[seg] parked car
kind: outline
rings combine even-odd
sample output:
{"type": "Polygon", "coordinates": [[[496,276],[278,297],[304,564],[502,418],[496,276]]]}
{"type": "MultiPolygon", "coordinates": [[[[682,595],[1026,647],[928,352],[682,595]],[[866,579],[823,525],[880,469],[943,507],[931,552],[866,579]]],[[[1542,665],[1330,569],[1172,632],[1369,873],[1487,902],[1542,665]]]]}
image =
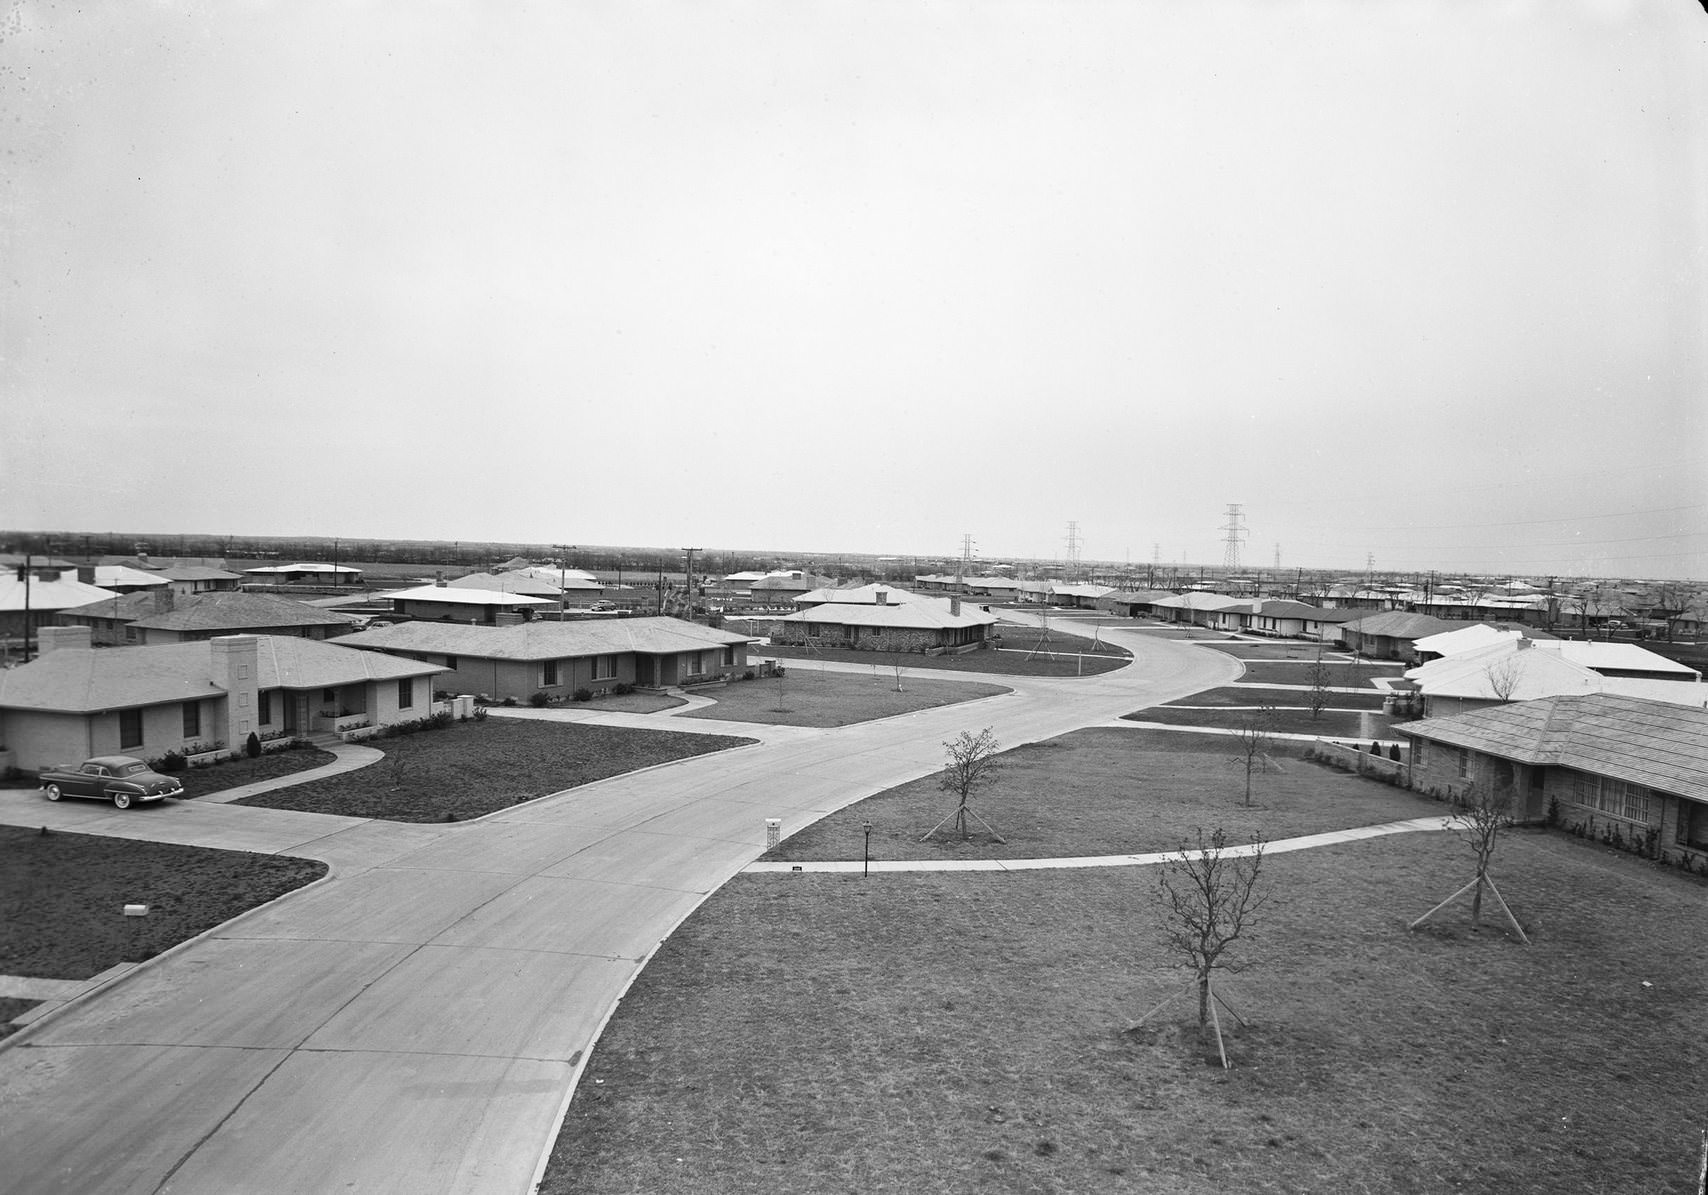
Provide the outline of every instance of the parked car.
{"type": "Polygon", "coordinates": [[[184,786],[176,778],[155,772],[142,760],[127,756],[116,755],[91,758],[78,765],[61,765],[42,771],[39,778],[40,788],[49,800],[58,801],[63,795],[109,800],[119,809],[126,809],[134,802],[148,802],[184,795],[184,786]]]}

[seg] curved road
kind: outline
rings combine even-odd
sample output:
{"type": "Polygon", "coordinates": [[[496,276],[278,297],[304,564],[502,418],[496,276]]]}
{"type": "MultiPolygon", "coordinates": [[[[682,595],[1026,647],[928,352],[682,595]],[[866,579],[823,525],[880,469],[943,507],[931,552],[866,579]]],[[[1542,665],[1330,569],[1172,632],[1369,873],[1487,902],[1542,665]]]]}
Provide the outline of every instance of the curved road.
{"type": "Polygon", "coordinates": [[[1137,632],[1104,632],[1136,653],[1134,665],[1097,677],[1063,680],[999,677],[1014,693],[826,731],[694,721],[692,730],[750,733],[762,743],[611,779],[454,827],[387,823],[191,802],[124,819],[99,806],[45,806],[30,794],[0,794],[0,820],[299,854],[328,860],[331,878],[216,929],[18,1035],[0,1057],[0,1186],[33,1195],[57,1192],[465,1192],[525,1194],[543,1163],[587,1053],[620,996],[654,949],[706,896],[764,851],[764,818],[782,817],[785,834],[865,796],[939,768],[944,739],[989,724],[1006,748],[1051,737],[1228,681],[1240,671],[1231,657],[1137,632]]]}

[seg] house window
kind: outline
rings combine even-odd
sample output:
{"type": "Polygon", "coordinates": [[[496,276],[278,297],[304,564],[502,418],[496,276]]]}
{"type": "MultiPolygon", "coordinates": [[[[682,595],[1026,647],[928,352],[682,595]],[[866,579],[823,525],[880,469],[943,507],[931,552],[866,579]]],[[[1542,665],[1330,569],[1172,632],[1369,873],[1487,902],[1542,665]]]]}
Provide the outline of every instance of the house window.
{"type": "Polygon", "coordinates": [[[413,678],[405,678],[398,681],[398,709],[407,709],[413,707],[413,678]]]}
{"type": "Polygon", "coordinates": [[[600,680],[613,679],[617,673],[617,659],[615,655],[603,655],[592,658],[592,675],[594,680],[600,680]]]}
{"type": "Polygon", "coordinates": [[[271,725],[271,706],[272,692],[262,692],[257,695],[258,724],[262,726],[271,725]]]}
{"type": "Polygon", "coordinates": [[[1412,762],[1415,767],[1424,767],[1426,760],[1426,741],[1419,738],[1412,741],[1411,754],[1412,762]]]}
{"type": "Polygon", "coordinates": [[[141,710],[132,709],[120,711],[119,718],[119,743],[121,748],[138,747],[143,743],[143,722],[141,710]]]}
{"type": "Polygon", "coordinates": [[[183,703],[182,716],[183,734],[184,738],[195,738],[201,734],[200,702],[192,701],[183,703]]]}
{"type": "Polygon", "coordinates": [[[457,656],[448,654],[444,656],[444,667],[455,670],[458,666],[457,656]]]}
{"type": "Polygon", "coordinates": [[[124,629],[124,637],[126,642],[136,643],[138,639],[138,629],[131,625],[126,625],[124,629]]]}
{"type": "Polygon", "coordinates": [[[559,684],[559,662],[555,660],[548,660],[543,662],[542,673],[542,686],[555,686],[559,684]]]}
{"type": "Polygon", "coordinates": [[[735,650],[733,646],[728,646],[723,649],[722,664],[725,666],[732,666],[736,663],[735,656],[735,650]]]}
{"type": "Polygon", "coordinates": [[[699,675],[702,670],[702,653],[686,653],[683,658],[683,665],[686,675],[699,675]]]}
{"type": "Polygon", "coordinates": [[[1470,752],[1464,748],[1459,748],[1457,752],[1457,777],[1464,779],[1469,779],[1471,775],[1470,762],[1470,752]]]}

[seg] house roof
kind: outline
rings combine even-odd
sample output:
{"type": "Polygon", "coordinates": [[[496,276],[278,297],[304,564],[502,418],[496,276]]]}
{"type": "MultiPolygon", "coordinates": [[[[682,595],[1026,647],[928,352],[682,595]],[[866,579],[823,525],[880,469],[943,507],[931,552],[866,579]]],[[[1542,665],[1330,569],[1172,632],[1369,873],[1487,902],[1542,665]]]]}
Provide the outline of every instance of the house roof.
{"type": "Polygon", "coordinates": [[[157,612],[157,591],[140,591],[127,594],[116,595],[110,599],[75,608],[65,612],[73,621],[90,618],[112,620],[127,623],[157,612]]]}
{"type": "Polygon", "coordinates": [[[780,617],[772,621],[782,622],[906,629],[956,629],[997,623],[996,616],[963,604],[961,614],[951,614],[949,602],[936,600],[917,600],[900,604],[823,604],[780,617]]]}
{"type": "Polygon", "coordinates": [[[386,593],[384,597],[400,601],[433,602],[446,604],[521,607],[555,605],[550,600],[518,594],[471,588],[451,588],[448,584],[443,586],[434,584],[386,593]]]}
{"type": "Polygon", "coordinates": [[[56,579],[32,578],[27,586],[11,572],[0,574],[0,612],[23,611],[27,606],[32,611],[43,612],[77,608],[118,596],[111,591],[76,580],[75,573],[69,571],[56,579]]]}
{"type": "Polygon", "coordinates": [[[1110,601],[1125,604],[1153,604],[1158,601],[1176,596],[1169,590],[1146,590],[1144,591],[1116,591],[1105,595],[1110,601]]]}
{"type": "Polygon", "coordinates": [[[599,619],[565,622],[536,620],[504,628],[449,623],[413,622],[363,631],[339,638],[340,644],[383,651],[416,652],[491,659],[543,660],[633,652],[657,655],[706,649],[756,641],[754,636],[737,634],[670,617],[657,616],[622,619],[599,619]]]}
{"type": "MultiPolygon", "coordinates": [[[[574,590],[599,589],[604,586],[591,572],[574,568],[560,569],[545,565],[509,569],[497,575],[524,579],[545,584],[551,587],[554,594],[560,589],[574,590]]],[[[529,592],[520,590],[511,590],[517,592],[529,592]]]]}
{"type": "Polygon", "coordinates": [[[1417,650],[1447,656],[1505,641],[1512,641],[1522,637],[1549,639],[1555,638],[1544,632],[1516,626],[1496,627],[1483,622],[1453,630],[1425,636],[1416,640],[1414,644],[1417,650]]]}
{"type": "Polygon", "coordinates": [[[131,589],[164,586],[168,584],[168,579],[158,573],[120,565],[97,565],[92,569],[94,582],[97,586],[110,589],[127,588],[131,589]]]}
{"type": "MultiPolygon", "coordinates": [[[[29,663],[0,673],[0,707],[74,713],[121,709],[220,695],[225,691],[216,671],[211,640],[153,646],[108,648],[61,647],[48,652],[29,663]]],[[[258,690],[326,688],[344,684],[436,674],[442,667],[355,650],[328,642],[292,636],[258,635],[257,682],[258,690]]]]}
{"type": "Polygon", "coordinates": [[[1365,615],[1347,622],[1345,627],[1361,634],[1412,640],[1474,625],[1465,621],[1446,620],[1429,615],[1395,611],[1385,611],[1365,615]]]}
{"type": "Polygon", "coordinates": [[[240,575],[220,568],[204,566],[176,566],[147,570],[172,581],[187,582],[202,581],[241,580],[240,575]]]}
{"type": "Polygon", "coordinates": [[[1634,783],[1708,803],[1708,709],[1602,693],[1582,696],[1561,696],[1491,707],[1445,718],[1436,718],[1395,726],[1395,731],[1415,738],[1473,750],[1527,764],[1565,767],[1634,783]]]}
{"type": "Polygon", "coordinates": [[[346,615],[312,606],[280,595],[233,591],[196,594],[179,597],[171,610],[136,618],[132,625],[142,628],[188,632],[227,631],[232,632],[290,626],[352,627],[359,621],[346,615]]]}
{"type": "Polygon", "coordinates": [[[880,583],[874,583],[845,589],[831,588],[818,588],[796,596],[793,600],[797,605],[806,606],[826,604],[880,604],[880,594],[886,604],[903,604],[927,599],[915,592],[880,583]]]}
{"type": "Polygon", "coordinates": [[[1225,595],[1207,592],[1190,592],[1156,600],[1152,607],[1193,610],[1218,611],[1243,604],[1242,600],[1225,595]]]}
{"type": "Polygon", "coordinates": [[[1631,643],[1556,640],[1535,645],[1571,661],[1599,671],[1642,672],[1661,678],[1698,680],[1701,673],[1685,665],[1631,643]]]}
{"type": "Polygon", "coordinates": [[[476,589],[555,599],[561,594],[558,586],[518,573],[475,573],[447,582],[446,589],[476,589]]]}
{"type": "Polygon", "coordinates": [[[266,576],[271,575],[287,576],[292,575],[318,575],[327,574],[350,575],[360,575],[361,570],[353,567],[320,563],[294,563],[287,565],[254,567],[244,570],[245,574],[266,576]]]}

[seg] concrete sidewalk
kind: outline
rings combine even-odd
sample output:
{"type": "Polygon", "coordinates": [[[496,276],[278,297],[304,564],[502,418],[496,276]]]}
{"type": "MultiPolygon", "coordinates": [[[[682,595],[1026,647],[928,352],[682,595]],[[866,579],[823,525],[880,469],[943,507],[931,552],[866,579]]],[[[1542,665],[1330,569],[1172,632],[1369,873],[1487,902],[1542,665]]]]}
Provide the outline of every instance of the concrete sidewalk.
{"type": "MultiPolygon", "coordinates": [[[[804,872],[859,873],[869,868],[871,873],[1005,871],[1099,868],[1154,865],[1181,857],[1179,851],[1106,856],[992,860],[900,860],[792,862],[754,862],[742,870],[749,873],[804,872]]],[[[1437,816],[1322,833],[1265,843],[1263,852],[1270,854],[1306,850],[1401,833],[1449,830],[1457,819],[1451,816],[1437,816]]],[[[1256,850],[1252,843],[1227,847],[1223,852],[1226,857],[1250,856],[1256,850]]]]}

